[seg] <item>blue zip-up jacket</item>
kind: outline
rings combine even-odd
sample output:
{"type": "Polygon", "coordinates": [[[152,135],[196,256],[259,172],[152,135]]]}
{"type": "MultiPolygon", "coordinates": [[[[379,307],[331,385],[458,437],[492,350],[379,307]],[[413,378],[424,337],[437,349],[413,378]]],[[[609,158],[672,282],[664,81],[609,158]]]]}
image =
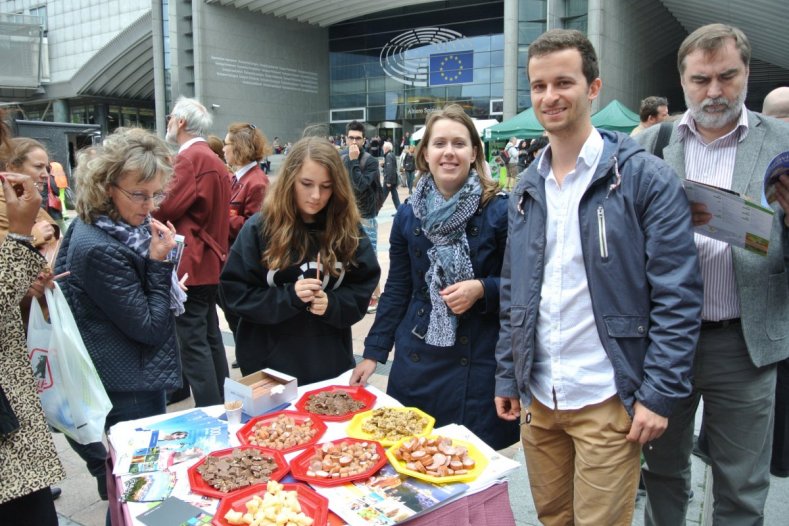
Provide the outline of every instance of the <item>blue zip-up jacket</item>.
{"type": "MultiPolygon", "coordinates": [[[[667,164],[650,154],[624,134],[599,130],[605,142],[601,159],[590,183],[578,206],[583,255],[596,325],[603,347],[613,366],[617,392],[630,416],[636,399],[656,414],[669,417],[676,401],[691,393],[690,377],[700,326],[703,291],[688,202],[678,177],[667,164]]],[[[523,175],[510,200],[508,216],[508,238],[501,278],[501,326],[497,348],[496,397],[520,398],[523,408],[531,403],[529,384],[536,343],[536,331],[545,262],[546,220],[545,179],[537,172],[538,162],[534,162],[523,175]]]]}

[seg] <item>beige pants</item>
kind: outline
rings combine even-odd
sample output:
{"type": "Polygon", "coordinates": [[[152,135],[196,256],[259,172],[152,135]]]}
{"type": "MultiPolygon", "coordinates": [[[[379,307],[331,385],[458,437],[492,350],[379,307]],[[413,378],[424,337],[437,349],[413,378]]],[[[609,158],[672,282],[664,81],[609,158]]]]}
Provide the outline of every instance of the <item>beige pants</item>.
{"type": "Polygon", "coordinates": [[[582,525],[631,526],[640,471],[640,444],[629,442],[625,439],[632,422],[617,395],[606,401],[577,410],[552,410],[535,400],[523,413],[521,431],[531,488],[539,520],[546,526],[582,525]]]}

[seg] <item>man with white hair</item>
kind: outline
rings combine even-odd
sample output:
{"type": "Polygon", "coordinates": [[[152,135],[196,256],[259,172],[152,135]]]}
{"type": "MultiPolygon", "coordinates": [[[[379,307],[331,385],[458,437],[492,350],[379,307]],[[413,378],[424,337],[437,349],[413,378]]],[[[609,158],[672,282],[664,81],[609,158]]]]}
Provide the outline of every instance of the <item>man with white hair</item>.
{"type": "Polygon", "coordinates": [[[188,287],[184,313],[175,319],[184,375],[192,389],[196,407],[208,406],[222,403],[224,378],[228,376],[228,367],[218,319],[216,306],[220,273],[228,252],[230,183],[225,166],[203,138],[212,124],[212,117],[204,106],[194,99],[179,97],[168,118],[166,138],[168,142],[180,146],[174,165],[174,175],[165,200],[154,214],[158,220],[172,222],[178,233],[185,236],[185,246],[178,268],[178,276],[188,287]]]}

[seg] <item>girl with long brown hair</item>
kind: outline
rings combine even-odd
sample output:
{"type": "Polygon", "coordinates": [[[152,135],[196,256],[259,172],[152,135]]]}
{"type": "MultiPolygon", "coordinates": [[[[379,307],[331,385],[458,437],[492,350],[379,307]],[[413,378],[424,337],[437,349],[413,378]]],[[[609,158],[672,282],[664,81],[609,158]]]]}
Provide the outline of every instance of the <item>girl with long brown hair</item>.
{"type": "Polygon", "coordinates": [[[324,139],[306,137],[294,145],[267,194],[261,211],[247,221],[236,239],[221,277],[221,292],[227,309],[240,317],[236,338],[236,356],[243,375],[268,367],[297,377],[301,385],[331,378],[353,367],[351,326],[363,318],[380,275],[380,268],[370,243],[360,227],[360,219],[349,177],[335,148],[324,139]]]}

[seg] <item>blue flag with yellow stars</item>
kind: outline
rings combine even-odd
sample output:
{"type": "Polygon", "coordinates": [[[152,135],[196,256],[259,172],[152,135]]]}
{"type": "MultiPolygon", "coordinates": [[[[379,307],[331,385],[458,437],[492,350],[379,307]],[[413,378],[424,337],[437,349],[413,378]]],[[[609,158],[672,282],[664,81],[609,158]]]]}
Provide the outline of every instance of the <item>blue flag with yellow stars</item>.
{"type": "Polygon", "coordinates": [[[469,83],[473,82],[473,50],[462,51],[430,55],[430,86],[434,86],[469,83]]]}

